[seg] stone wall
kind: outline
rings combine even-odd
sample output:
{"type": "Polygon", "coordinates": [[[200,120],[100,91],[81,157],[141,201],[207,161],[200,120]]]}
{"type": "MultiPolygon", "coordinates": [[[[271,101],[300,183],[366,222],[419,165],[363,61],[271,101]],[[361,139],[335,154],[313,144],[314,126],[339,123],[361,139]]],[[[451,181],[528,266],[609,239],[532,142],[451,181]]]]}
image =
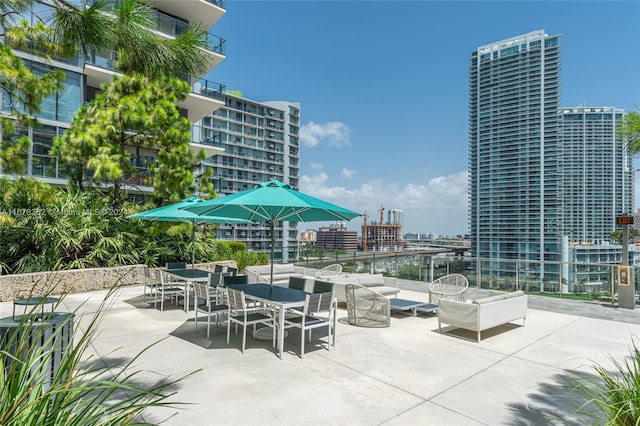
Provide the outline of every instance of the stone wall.
{"type": "MultiPolygon", "coordinates": [[[[118,267],[106,268],[94,268],[9,275],[0,275],[0,302],[9,301],[19,298],[34,296],[57,295],[111,288],[117,286],[139,285],[144,284],[144,264],[118,267]]],[[[214,262],[203,264],[195,264],[196,268],[213,271],[216,264],[226,265],[237,268],[237,263],[233,260],[228,261],[214,262]]]]}

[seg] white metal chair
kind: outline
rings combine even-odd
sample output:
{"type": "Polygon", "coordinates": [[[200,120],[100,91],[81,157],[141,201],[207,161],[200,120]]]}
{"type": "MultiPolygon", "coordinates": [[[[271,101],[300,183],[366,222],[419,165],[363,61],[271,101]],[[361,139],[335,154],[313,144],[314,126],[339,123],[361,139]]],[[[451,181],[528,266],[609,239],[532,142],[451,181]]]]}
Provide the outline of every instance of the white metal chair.
{"type": "Polygon", "coordinates": [[[187,265],[187,263],[185,262],[167,262],[165,266],[167,270],[174,269],[186,269],[187,265]]]}
{"type": "Polygon", "coordinates": [[[438,304],[439,299],[455,300],[465,302],[469,285],[467,278],[459,274],[449,274],[433,281],[429,287],[429,303],[438,304]]]}
{"type": "Polygon", "coordinates": [[[312,293],[320,293],[333,292],[334,283],[329,282],[316,279],[315,278],[313,286],[312,293]]]}
{"type": "Polygon", "coordinates": [[[160,277],[160,285],[157,289],[156,296],[155,300],[160,299],[160,310],[163,311],[164,307],[164,302],[166,298],[171,298],[169,299],[177,303],[179,296],[186,297],[185,282],[175,281],[171,281],[167,274],[161,271],[157,271],[160,277]]]}
{"type": "Polygon", "coordinates": [[[289,277],[289,282],[288,287],[290,288],[297,289],[303,291],[304,291],[306,283],[306,278],[302,277],[295,277],[291,276],[293,277],[289,277]]]}
{"type": "Polygon", "coordinates": [[[346,300],[348,317],[348,323],[355,326],[366,327],[389,327],[391,312],[389,299],[370,288],[355,284],[347,284],[345,287],[346,300]]]}
{"type": "Polygon", "coordinates": [[[148,303],[152,303],[156,304],[156,294],[160,285],[161,285],[160,280],[158,276],[158,271],[154,269],[150,269],[148,266],[144,266],[144,288],[143,293],[144,301],[148,303]]]}
{"type": "Polygon", "coordinates": [[[331,345],[335,346],[335,316],[336,318],[334,292],[308,294],[305,299],[305,304],[303,310],[291,309],[287,311],[290,315],[285,320],[284,328],[295,327],[300,328],[301,332],[301,346],[300,357],[303,358],[305,349],[305,331],[308,331],[308,339],[311,343],[312,330],[321,327],[328,327],[327,351],[331,345]],[[327,317],[322,317],[317,315],[327,313],[327,317]]]}
{"type": "Polygon", "coordinates": [[[211,316],[216,315],[216,324],[220,325],[220,315],[224,314],[228,309],[228,305],[220,303],[220,301],[217,296],[210,293],[210,288],[207,284],[200,282],[194,282],[193,286],[195,297],[195,327],[197,333],[198,317],[198,313],[200,312],[207,315],[207,339],[210,335],[211,316]]]}
{"type": "Polygon", "coordinates": [[[315,273],[315,277],[318,278],[334,277],[340,275],[342,272],[342,268],[341,264],[332,264],[322,268],[315,273]]]}
{"type": "Polygon", "coordinates": [[[237,325],[243,326],[242,346],[242,353],[244,353],[246,342],[247,329],[249,325],[254,325],[254,331],[257,324],[263,324],[268,325],[274,328],[272,340],[273,347],[275,347],[275,341],[276,335],[275,331],[276,323],[273,316],[268,313],[259,312],[256,308],[249,306],[246,302],[244,291],[235,290],[231,288],[227,288],[228,309],[227,328],[227,345],[230,341],[231,323],[235,323],[237,332],[237,325]]]}

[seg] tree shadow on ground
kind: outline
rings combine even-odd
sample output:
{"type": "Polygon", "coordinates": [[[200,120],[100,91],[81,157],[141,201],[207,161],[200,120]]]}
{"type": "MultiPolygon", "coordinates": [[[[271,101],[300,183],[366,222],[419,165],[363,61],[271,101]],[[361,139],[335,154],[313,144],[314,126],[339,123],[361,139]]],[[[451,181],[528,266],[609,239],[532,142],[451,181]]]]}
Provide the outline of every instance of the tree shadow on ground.
{"type": "Polygon", "coordinates": [[[100,382],[116,381],[127,385],[120,387],[111,386],[107,389],[97,386],[94,390],[87,393],[84,399],[96,397],[105,405],[113,406],[133,398],[137,395],[152,395],[159,391],[166,395],[168,399],[162,402],[166,404],[162,410],[155,409],[153,413],[146,410],[141,414],[143,421],[152,424],[158,424],[177,414],[179,410],[188,408],[189,403],[181,402],[179,397],[174,397],[183,386],[180,382],[187,376],[198,372],[193,372],[182,377],[171,377],[161,372],[142,369],[143,364],[135,363],[135,357],[120,357],[112,355],[107,355],[98,359],[92,358],[79,363],[78,370],[82,384],[90,386],[100,382]]]}
{"type": "Polygon", "coordinates": [[[554,375],[551,382],[540,383],[537,390],[527,396],[533,402],[527,403],[515,403],[507,404],[513,418],[508,424],[518,426],[547,425],[580,426],[588,424],[594,424],[594,419],[582,413],[597,411],[597,407],[580,394],[576,388],[578,383],[584,383],[585,381],[596,382],[600,380],[596,375],[574,370],[564,370],[564,372],[554,375]]]}

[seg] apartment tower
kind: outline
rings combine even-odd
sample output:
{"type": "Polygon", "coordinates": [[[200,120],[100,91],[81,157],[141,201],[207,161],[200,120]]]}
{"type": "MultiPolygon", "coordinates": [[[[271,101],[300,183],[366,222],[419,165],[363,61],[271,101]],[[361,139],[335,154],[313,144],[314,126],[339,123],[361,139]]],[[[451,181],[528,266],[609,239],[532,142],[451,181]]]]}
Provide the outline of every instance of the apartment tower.
{"type": "MultiPolygon", "coordinates": [[[[63,167],[56,158],[49,155],[54,137],[62,134],[71,124],[74,115],[81,105],[94,99],[102,83],[109,83],[117,72],[114,54],[105,52],[86,59],[76,58],[70,60],[46,59],[29,52],[16,51],[16,55],[22,58],[28,68],[40,74],[56,69],[62,70],[66,75],[62,90],[54,96],[48,97],[42,104],[38,118],[40,125],[36,127],[18,128],[15,137],[29,136],[33,143],[28,154],[26,175],[34,177],[54,185],[65,186],[68,180],[63,167]]],[[[209,71],[225,60],[225,40],[213,34],[210,29],[226,14],[223,0],[183,0],[179,1],[163,0],[150,0],[149,4],[155,9],[154,29],[160,38],[174,38],[192,25],[208,31],[206,47],[209,71]]],[[[179,105],[182,113],[194,123],[224,105],[224,86],[202,78],[204,74],[183,77],[191,86],[191,95],[179,105]]],[[[141,149],[131,157],[137,172],[123,179],[122,188],[130,193],[148,193],[153,189],[145,185],[145,177],[149,175],[148,164],[154,161],[157,153],[151,149],[141,149]]],[[[194,126],[190,148],[194,153],[204,149],[210,156],[223,151],[218,147],[205,144],[198,126],[194,126]]],[[[50,2],[33,1],[33,8],[41,16],[47,16],[50,2]]],[[[29,13],[14,18],[25,19],[33,25],[38,21],[38,17],[29,13]]],[[[93,0],[70,2],[83,5],[91,4],[93,0]]],[[[8,112],[7,106],[3,105],[3,112],[8,112]]]]}
{"type": "MultiPolygon", "coordinates": [[[[225,94],[224,106],[210,114],[202,120],[201,129],[204,139],[216,146],[224,149],[223,153],[211,157],[207,165],[213,167],[212,182],[218,195],[221,196],[253,188],[258,184],[269,180],[276,179],[290,185],[295,189],[299,189],[299,148],[300,104],[281,101],[259,102],[244,98],[241,92],[230,91],[225,94]]],[[[218,239],[245,242],[248,250],[269,251],[271,244],[270,228],[266,222],[259,222],[254,225],[221,226],[216,232],[218,239]]],[[[275,227],[275,239],[274,258],[277,263],[297,260],[299,252],[297,222],[276,222],[275,227]]]]}
{"type": "MultiPolygon", "coordinates": [[[[549,36],[541,30],[481,46],[471,55],[469,73],[469,146],[470,234],[472,256],[491,259],[491,263],[482,267],[499,275],[507,263],[499,260],[555,260],[558,252],[561,214],[559,122],[560,47],[559,35],[549,36]]],[[[542,278],[545,270],[539,270],[542,278]]]]}
{"type": "Polygon", "coordinates": [[[471,56],[469,104],[470,217],[471,247],[472,255],[482,259],[483,275],[512,276],[514,272],[514,260],[521,260],[528,273],[552,280],[568,277],[567,265],[560,271],[555,263],[540,264],[540,260],[568,262],[580,244],[609,244],[610,234],[616,230],[615,217],[621,214],[631,214],[634,204],[632,163],[623,141],[616,136],[618,123],[623,119],[624,111],[610,107],[591,107],[559,108],[559,82],[560,60],[559,36],[549,36],[542,31],[537,31],[479,47],[471,56]]]}
{"type": "Polygon", "coordinates": [[[341,223],[318,228],[316,239],[316,248],[319,249],[333,250],[358,251],[358,240],[357,231],[349,231],[346,226],[347,225],[341,223]]]}
{"type": "Polygon", "coordinates": [[[623,120],[624,111],[611,107],[589,107],[582,105],[572,108],[564,108],[560,109],[562,149],[562,154],[559,159],[562,183],[561,187],[563,235],[566,235],[571,243],[599,244],[610,239],[610,234],[616,230],[615,217],[622,214],[632,214],[634,206],[633,185],[634,177],[632,161],[625,148],[624,142],[616,136],[617,124],[623,120]]]}

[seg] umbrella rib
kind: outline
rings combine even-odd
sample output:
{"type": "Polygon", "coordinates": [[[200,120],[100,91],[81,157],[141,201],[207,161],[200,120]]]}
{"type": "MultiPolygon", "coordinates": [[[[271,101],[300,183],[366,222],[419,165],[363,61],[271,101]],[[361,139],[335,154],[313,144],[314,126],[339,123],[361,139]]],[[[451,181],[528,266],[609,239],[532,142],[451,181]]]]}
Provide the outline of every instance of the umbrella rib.
{"type": "Polygon", "coordinates": [[[255,220],[252,215],[255,215],[263,219],[264,220],[270,220],[271,218],[266,214],[261,213],[259,210],[263,206],[259,206],[255,209],[253,209],[245,205],[241,204],[239,207],[245,210],[250,212],[252,214],[249,220],[255,220]]]}

